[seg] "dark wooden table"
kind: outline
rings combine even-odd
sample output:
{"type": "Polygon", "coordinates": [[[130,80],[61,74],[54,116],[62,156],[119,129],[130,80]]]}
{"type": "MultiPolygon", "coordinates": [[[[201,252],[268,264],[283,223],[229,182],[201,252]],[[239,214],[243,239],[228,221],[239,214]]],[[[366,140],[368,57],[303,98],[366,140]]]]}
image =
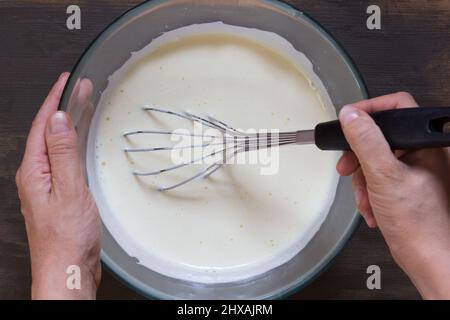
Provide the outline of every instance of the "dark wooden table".
{"type": "MultiPolygon", "coordinates": [[[[21,159],[28,130],[34,116],[51,85],[62,71],[71,69],[82,52],[98,33],[116,17],[141,1],[98,0],[94,1],[58,0],[1,0],[0,5],[0,243],[0,299],[28,299],[30,295],[30,267],[26,235],[13,177],[21,159]],[[82,30],[69,32],[66,27],[66,7],[76,3],[82,8],[82,30]]],[[[408,91],[414,94],[420,104],[432,106],[450,106],[450,0],[398,0],[356,1],[294,0],[289,2],[313,16],[337,38],[353,58],[363,75],[372,96],[376,96],[396,91],[408,91]],[[366,28],[366,8],[371,4],[378,4],[382,10],[382,30],[371,31],[366,28]]],[[[297,299],[323,298],[328,299],[419,299],[417,291],[393,261],[379,232],[362,225],[331,268],[305,289],[293,297],[297,299]],[[371,291],[366,288],[366,267],[373,264],[380,265],[382,273],[382,289],[371,291]]],[[[105,271],[98,294],[99,299],[137,299],[142,298],[105,271]]]]}

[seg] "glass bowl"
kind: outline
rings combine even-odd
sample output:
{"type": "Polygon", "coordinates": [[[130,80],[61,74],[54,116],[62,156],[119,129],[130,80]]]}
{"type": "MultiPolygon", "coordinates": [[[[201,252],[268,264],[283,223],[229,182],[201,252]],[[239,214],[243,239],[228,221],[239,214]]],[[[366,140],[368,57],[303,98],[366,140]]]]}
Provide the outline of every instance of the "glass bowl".
{"type": "MultiPolygon", "coordinates": [[[[336,107],[367,98],[366,88],[357,70],[341,46],[315,20],[283,2],[264,0],[155,0],[142,3],[115,20],[105,31],[100,34],[84,53],[73,70],[61,102],[61,108],[71,114],[79,136],[79,151],[83,160],[86,156],[86,144],[91,120],[100,97],[108,82],[108,77],[124,64],[132,53],[141,49],[162,33],[188,25],[220,21],[228,24],[274,32],[288,40],[295,48],[305,54],[314,65],[314,70],[327,89],[333,103],[336,107]]],[[[128,256],[116,242],[111,234],[104,228],[102,251],[102,260],[105,266],[122,281],[135,290],[148,298],[171,299],[271,299],[287,296],[305,286],[327,268],[349,239],[360,222],[351,191],[351,181],[347,178],[340,178],[334,202],[326,220],[309,244],[290,261],[260,276],[243,281],[219,284],[203,284],[183,281],[162,275],[137,264],[135,258],[128,256]]]]}

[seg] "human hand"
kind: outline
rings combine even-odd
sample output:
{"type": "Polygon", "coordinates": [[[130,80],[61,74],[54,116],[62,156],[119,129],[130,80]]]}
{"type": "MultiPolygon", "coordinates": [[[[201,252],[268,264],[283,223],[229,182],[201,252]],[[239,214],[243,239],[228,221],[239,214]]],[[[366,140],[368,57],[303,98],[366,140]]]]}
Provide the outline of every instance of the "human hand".
{"type": "Polygon", "coordinates": [[[16,176],[16,180],[28,237],[32,267],[32,299],[94,299],[101,275],[100,250],[101,227],[97,208],[86,183],[77,149],[77,135],[69,116],[65,113],[57,110],[64,87],[69,75],[65,72],[59,79],[52,89],[33,122],[28,138],[24,158],[16,176]],[[66,272],[68,267],[73,265],[78,266],[81,272],[81,288],[72,290],[67,287],[66,282],[69,276],[66,272]]]}
{"type": "Polygon", "coordinates": [[[343,108],[339,116],[344,133],[353,151],[344,153],[337,165],[338,172],[343,176],[352,175],[353,186],[357,207],[370,227],[379,227],[396,261],[410,277],[424,298],[450,298],[450,157],[448,149],[434,149],[414,151],[398,151],[392,152],[381,131],[367,113],[396,108],[418,107],[413,97],[406,93],[398,93],[359,102],[343,108]]]}

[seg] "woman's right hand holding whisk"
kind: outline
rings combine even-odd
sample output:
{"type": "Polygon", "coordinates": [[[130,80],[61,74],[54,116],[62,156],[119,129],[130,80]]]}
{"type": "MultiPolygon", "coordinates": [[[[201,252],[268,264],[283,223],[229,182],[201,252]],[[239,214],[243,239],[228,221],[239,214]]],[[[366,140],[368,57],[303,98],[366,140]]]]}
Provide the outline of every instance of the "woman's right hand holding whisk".
{"type": "Polygon", "coordinates": [[[412,151],[392,151],[379,128],[367,113],[396,108],[419,107],[413,97],[407,93],[397,93],[367,100],[343,107],[339,116],[344,133],[353,151],[344,153],[337,166],[338,172],[344,176],[352,175],[355,197],[358,208],[370,227],[379,227],[395,260],[408,275],[424,298],[450,298],[450,154],[448,149],[436,149],[412,151]]]}

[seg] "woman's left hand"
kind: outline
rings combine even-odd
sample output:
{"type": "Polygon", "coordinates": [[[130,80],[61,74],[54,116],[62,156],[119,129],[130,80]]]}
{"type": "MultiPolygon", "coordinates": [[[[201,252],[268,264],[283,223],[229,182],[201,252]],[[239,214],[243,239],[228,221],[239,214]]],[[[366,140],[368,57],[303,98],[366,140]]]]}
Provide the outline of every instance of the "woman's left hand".
{"type": "Polygon", "coordinates": [[[21,204],[21,210],[24,216],[30,249],[32,268],[32,299],[94,299],[101,275],[100,254],[101,225],[97,207],[87,186],[77,148],[77,135],[69,115],[57,110],[63,90],[69,75],[66,73],[61,75],[42,106],[34,121],[28,137],[24,158],[16,176],[16,180],[21,204]]]}

